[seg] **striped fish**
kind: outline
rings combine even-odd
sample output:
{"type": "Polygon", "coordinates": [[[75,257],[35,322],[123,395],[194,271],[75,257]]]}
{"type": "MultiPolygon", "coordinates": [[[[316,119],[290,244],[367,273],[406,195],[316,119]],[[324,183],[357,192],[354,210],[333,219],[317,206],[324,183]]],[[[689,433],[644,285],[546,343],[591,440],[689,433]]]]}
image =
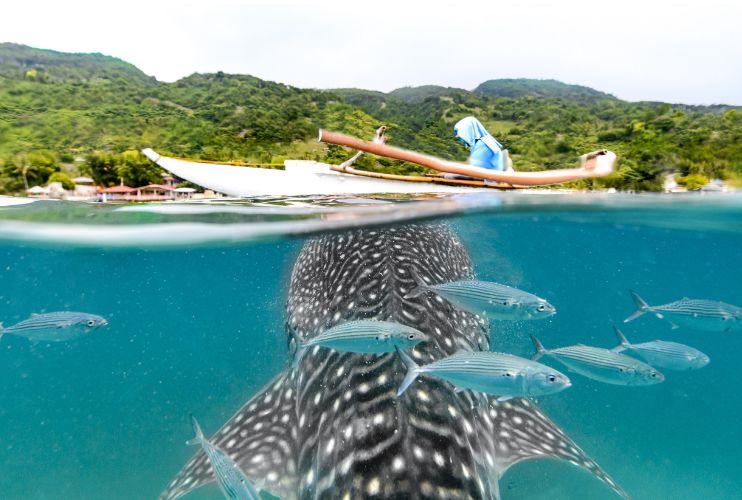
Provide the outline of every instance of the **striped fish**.
{"type": "Polygon", "coordinates": [[[408,372],[397,392],[398,396],[402,395],[413,382],[422,374],[433,376],[453,384],[457,392],[467,389],[500,396],[498,401],[505,401],[514,397],[529,397],[554,394],[571,386],[570,379],[558,371],[543,364],[509,354],[489,352],[461,352],[420,367],[406,352],[396,349],[408,372]]]}
{"type": "Polygon", "coordinates": [[[29,318],[9,327],[4,329],[0,326],[0,338],[7,333],[25,338],[34,343],[41,342],[62,342],[77,338],[107,324],[105,319],[97,315],[79,312],[64,311],[39,314],[32,314],[29,318]]]}
{"type": "Polygon", "coordinates": [[[407,349],[427,340],[427,336],[416,329],[396,322],[373,320],[355,320],[335,326],[314,337],[307,341],[302,341],[298,336],[294,339],[297,344],[293,367],[297,367],[309,347],[318,346],[333,349],[340,352],[347,352],[371,354],[393,353],[396,348],[407,349]]]}
{"type": "Polygon", "coordinates": [[[664,381],[664,375],[649,365],[633,358],[608,349],[593,347],[580,344],[572,346],[553,349],[546,349],[536,337],[531,335],[536,351],[533,359],[537,360],[544,356],[550,356],[562,363],[571,370],[588,378],[613,385],[640,386],[653,385],[664,381]]]}
{"type": "Polygon", "coordinates": [[[660,319],[665,319],[669,321],[674,329],[682,326],[692,330],[719,332],[737,331],[742,330],[742,307],[717,301],[683,298],[677,301],[657,306],[651,306],[634,291],[630,291],[637,308],[635,312],[625,319],[623,323],[627,323],[648,312],[660,319]]]}
{"type": "Polygon", "coordinates": [[[432,292],[468,312],[493,320],[503,320],[516,321],[546,318],[556,313],[556,309],[547,301],[530,293],[508,286],[492,282],[469,279],[455,281],[432,285],[427,283],[423,278],[417,278],[417,286],[407,294],[405,298],[415,298],[427,292],[432,292]]]}
{"type": "Polygon", "coordinates": [[[219,487],[225,498],[236,500],[260,500],[260,489],[255,487],[249,480],[234,461],[221,449],[206,439],[195,417],[191,416],[191,420],[195,435],[195,437],[186,443],[190,445],[200,445],[207,457],[210,463],[219,487]]]}
{"type": "Polygon", "coordinates": [[[614,324],[613,328],[621,344],[612,350],[616,352],[628,351],[636,353],[640,357],[652,366],[664,369],[677,370],[690,370],[702,368],[710,362],[710,358],[702,352],[689,346],[680,343],[658,340],[636,344],[631,344],[617,327],[614,324]]]}
{"type": "MultiPolygon", "coordinates": [[[[399,358],[394,352],[372,358],[354,353],[315,348],[308,350],[299,368],[286,368],[235,412],[211,440],[232,457],[251,481],[265,480],[265,490],[283,500],[339,498],[392,498],[417,500],[437,498],[490,500],[499,498],[498,481],[511,466],[527,460],[553,458],[578,466],[601,480],[622,497],[627,494],[579,446],[530,400],[519,397],[506,401],[468,391],[454,393],[447,382],[422,376],[402,398],[395,395],[404,375],[399,358]]],[[[414,347],[414,360],[427,362],[457,353],[459,349],[489,351],[490,339],[497,346],[501,339],[479,318],[427,293],[411,300],[403,297],[415,284],[415,276],[422,276],[426,282],[448,282],[473,278],[472,266],[464,245],[450,228],[443,224],[414,224],[382,228],[365,228],[313,238],[305,243],[294,264],[286,305],[286,333],[289,344],[297,336],[308,340],[322,333],[325,328],[362,318],[374,318],[403,323],[423,332],[430,339],[414,347]]],[[[160,498],[172,500],[216,479],[205,454],[199,450],[167,485],[160,498]]]]}

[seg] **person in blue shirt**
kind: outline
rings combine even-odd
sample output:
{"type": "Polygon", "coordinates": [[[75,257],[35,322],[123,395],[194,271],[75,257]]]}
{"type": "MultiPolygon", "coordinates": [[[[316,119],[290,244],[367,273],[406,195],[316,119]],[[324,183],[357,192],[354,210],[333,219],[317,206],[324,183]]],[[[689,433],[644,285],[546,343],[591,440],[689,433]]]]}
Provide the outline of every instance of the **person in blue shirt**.
{"type": "Polygon", "coordinates": [[[468,162],[473,166],[500,171],[512,170],[512,163],[509,158],[507,150],[503,150],[502,146],[484,127],[475,117],[470,116],[462,119],[457,122],[454,127],[454,132],[456,139],[461,141],[471,150],[468,162]]]}

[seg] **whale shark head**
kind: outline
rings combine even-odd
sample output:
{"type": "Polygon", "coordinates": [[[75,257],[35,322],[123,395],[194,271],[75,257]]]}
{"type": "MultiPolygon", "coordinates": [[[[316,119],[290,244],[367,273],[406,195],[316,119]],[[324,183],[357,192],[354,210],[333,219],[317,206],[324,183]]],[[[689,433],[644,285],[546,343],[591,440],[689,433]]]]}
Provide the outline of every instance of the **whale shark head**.
{"type": "MultiPolygon", "coordinates": [[[[287,360],[287,368],[225,423],[211,440],[229,455],[252,481],[264,483],[264,489],[281,498],[358,498],[375,496],[401,498],[499,498],[498,481],[509,467],[523,460],[549,457],[564,460],[589,471],[623,497],[623,490],[532,402],[523,398],[503,402],[467,391],[455,393],[450,385],[432,378],[422,378],[401,397],[395,395],[406,371],[396,354],[364,355],[312,347],[296,369],[287,360]]],[[[375,319],[393,321],[416,328],[429,338],[408,351],[417,363],[426,363],[462,350],[488,350],[492,340],[486,323],[478,317],[456,308],[433,293],[405,299],[420,278],[438,283],[475,277],[468,253],[452,230],[444,224],[417,224],[385,229],[360,229],[347,233],[319,237],[306,242],[294,266],[286,307],[287,342],[298,336],[307,340],[333,325],[355,319],[375,319]]],[[[215,479],[205,455],[199,451],[179,472],[159,498],[171,500],[215,479]]]]}

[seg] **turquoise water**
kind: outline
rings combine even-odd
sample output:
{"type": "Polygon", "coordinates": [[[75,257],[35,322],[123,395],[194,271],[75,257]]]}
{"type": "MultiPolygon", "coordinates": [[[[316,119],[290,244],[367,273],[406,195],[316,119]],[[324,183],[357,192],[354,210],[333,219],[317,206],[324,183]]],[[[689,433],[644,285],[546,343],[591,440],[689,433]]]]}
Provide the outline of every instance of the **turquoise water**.
{"type": "MultiPolygon", "coordinates": [[[[42,499],[155,498],[195,451],[183,443],[192,436],[188,415],[193,412],[208,435],[218,429],[239,407],[284,368],[287,358],[285,301],[292,265],[308,234],[349,229],[369,220],[377,225],[386,218],[445,217],[468,250],[479,278],[501,282],[537,293],[556,306],[559,314],[546,321],[514,324],[492,323],[492,343],[498,349],[526,356],[532,353],[528,333],[536,334],[547,347],[580,342],[610,348],[616,344],[610,325],[634,311],[628,290],[635,289],[651,303],[664,303],[686,296],[742,304],[742,198],[632,198],[507,196],[489,200],[487,210],[455,215],[456,210],[470,211],[479,200],[440,210],[434,206],[400,217],[410,203],[374,203],[352,212],[353,202],[321,204],[342,210],[318,215],[311,207],[286,216],[262,213],[240,203],[237,210],[187,213],[117,212],[109,207],[44,203],[0,208],[0,318],[6,326],[42,311],[79,310],[106,316],[110,325],[72,343],[35,345],[8,335],[0,343],[0,465],[0,497],[42,499]],[[55,238],[39,237],[48,223],[55,224],[55,238]],[[136,229],[154,224],[154,234],[144,235],[136,229]],[[113,235],[92,241],[90,230],[113,235]],[[178,231],[190,231],[190,238],[172,239],[178,231]],[[116,228],[134,228],[120,238],[116,228]]],[[[630,341],[673,340],[701,349],[712,358],[709,366],[694,372],[668,372],[665,383],[650,387],[613,387],[573,375],[570,390],[538,401],[547,414],[635,498],[739,498],[742,487],[742,439],[740,375],[741,332],[716,333],[675,330],[655,318],[644,317],[622,328],[630,341]]],[[[503,499],[616,498],[609,489],[579,469],[557,461],[530,461],[513,467],[500,482],[503,499]]],[[[191,494],[188,498],[221,498],[213,484],[191,494]]]]}

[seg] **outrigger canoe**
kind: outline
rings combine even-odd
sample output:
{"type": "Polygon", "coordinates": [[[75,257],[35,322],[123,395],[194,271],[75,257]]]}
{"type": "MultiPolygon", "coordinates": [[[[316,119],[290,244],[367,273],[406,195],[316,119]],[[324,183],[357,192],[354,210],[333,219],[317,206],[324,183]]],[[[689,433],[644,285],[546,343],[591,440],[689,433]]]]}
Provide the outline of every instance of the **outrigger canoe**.
{"type": "Polygon", "coordinates": [[[479,189],[486,189],[483,182],[476,182],[477,186],[437,183],[435,178],[419,177],[425,182],[414,182],[344,173],[333,170],[334,165],[312,161],[296,160],[285,160],[283,170],[243,166],[235,164],[202,162],[159,155],[150,148],[142,151],[150,160],[176,176],[208,189],[233,197],[244,198],[271,196],[347,195],[382,194],[458,193],[479,189]]]}
{"type": "Polygon", "coordinates": [[[554,184],[607,175],[613,171],[616,155],[609,151],[598,151],[581,156],[582,164],[580,168],[527,172],[497,172],[389,146],[378,141],[370,142],[337,133],[321,130],[319,139],[323,142],[346,146],[364,152],[415,163],[443,173],[418,176],[395,175],[356,170],[347,162],[341,165],[332,165],[313,161],[295,160],[285,161],[283,170],[260,168],[227,163],[204,162],[164,156],[148,148],[142,151],[147,158],[176,176],[208,189],[234,197],[388,194],[458,193],[554,184]],[[446,173],[455,174],[458,178],[450,178],[446,173]]]}

